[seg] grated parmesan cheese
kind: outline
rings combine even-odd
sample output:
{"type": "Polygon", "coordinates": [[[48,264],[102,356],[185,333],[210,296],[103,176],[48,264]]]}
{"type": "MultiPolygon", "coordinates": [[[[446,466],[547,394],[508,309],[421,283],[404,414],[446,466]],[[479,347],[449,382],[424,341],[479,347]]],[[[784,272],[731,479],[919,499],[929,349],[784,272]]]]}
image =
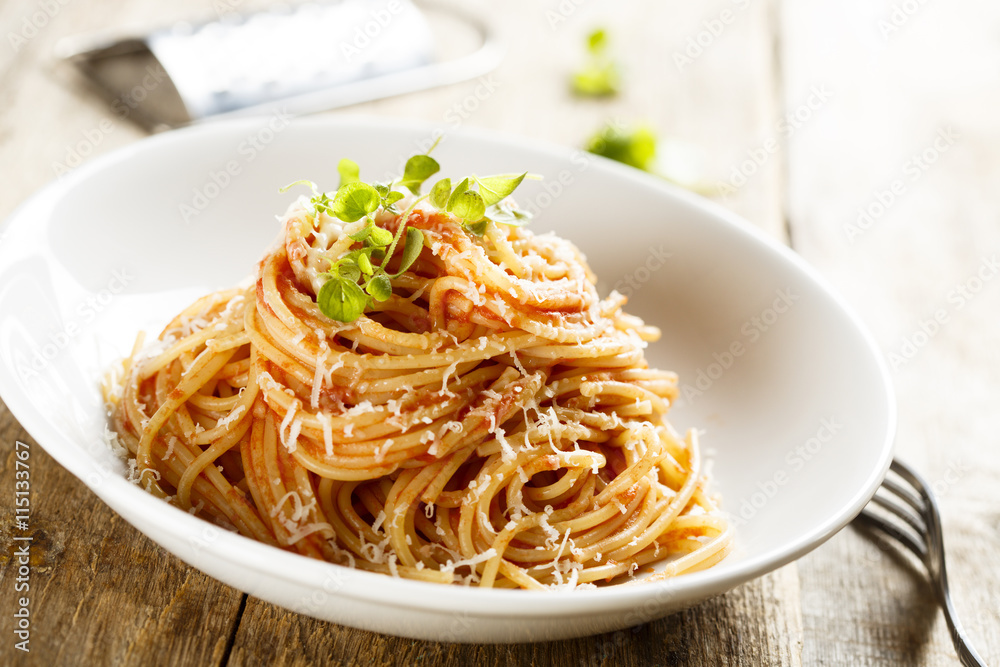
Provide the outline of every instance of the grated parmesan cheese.
{"type": "Polygon", "coordinates": [[[383,461],[386,454],[390,449],[394,443],[393,439],[388,439],[384,441],[383,445],[376,450],[375,454],[375,458],[376,462],[380,463],[383,461]]]}
{"type": "Polygon", "coordinates": [[[300,403],[296,401],[292,403],[279,428],[279,435],[282,443],[290,454],[297,450],[297,438],[301,431],[301,420],[294,416],[300,403]],[[286,438],[286,428],[288,432],[286,438]]]}
{"type": "MultiPolygon", "coordinates": [[[[227,427],[234,422],[240,419],[246,410],[245,405],[239,405],[224,418],[217,422],[217,427],[227,427]]],[[[170,452],[172,450],[173,442],[171,444],[170,452]]]]}
{"type": "Polygon", "coordinates": [[[332,431],[332,423],[329,415],[324,412],[318,412],[316,416],[322,427],[326,454],[331,458],[334,454],[332,431]]]}

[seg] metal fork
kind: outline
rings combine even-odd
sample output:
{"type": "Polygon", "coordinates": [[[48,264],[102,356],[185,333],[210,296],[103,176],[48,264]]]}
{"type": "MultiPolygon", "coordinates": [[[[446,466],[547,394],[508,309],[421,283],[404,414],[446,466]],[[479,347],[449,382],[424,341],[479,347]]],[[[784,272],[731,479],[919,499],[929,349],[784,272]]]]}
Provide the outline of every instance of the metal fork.
{"type": "Polygon", "coordinates": [[[879,530],[894,539],[914,553],[924,564],[930,576],[938,601],[943,608],[952,640],[961,662],[965,667],[986,667],[986,664],[972,646],[958,618],[950,597],[946,571],[944,545],[939,510],[929,485],[915,472],[896,458],[890,465],[890,473],[884,480],[878,492],[855,520],[862,525],[879,530]],[[878,506],[894,517],[892,521],[871,510],[873,504],[878,506]]]}

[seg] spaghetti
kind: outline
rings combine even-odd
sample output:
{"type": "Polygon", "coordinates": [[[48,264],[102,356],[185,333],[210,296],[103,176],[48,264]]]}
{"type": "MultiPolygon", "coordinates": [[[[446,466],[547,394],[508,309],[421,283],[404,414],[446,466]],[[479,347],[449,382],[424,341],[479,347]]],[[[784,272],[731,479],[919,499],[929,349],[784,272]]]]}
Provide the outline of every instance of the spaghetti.
{"type": "Polygon", "coordinates": [[[696,434],[678,435],[663,417],[678,391],[675,374],[648,368],[643,349],[660,332],[622,311],[625,299],[616,293],[601,300],[586,262],[574,246],[559,238],[487,220],[482,235],[473,234],[453,215],[422,201],[401,214],[381,208],[369,222],[399,237],[400,225],[421,230],[423,246],[408,269],[398,274],[399,256],[387,261],[392,295],[371,302],[355,322],[338,322],[324,315],[315,301],[332,259],[361,245],[349,236],[366,222],[347,223],[300,200],[285,214],[283,237],[259,263],[253,288],[221,291],[199,299],[168,324],[155,347],[126,361],[124,378],[113,400],[113,429],[134,458],[142,487],[180,507],[264,543],[333,563],[424,581],[532,589],[627,580],[641,567],[662,560],[657,578],[705,568],[721,560],[731,547],[732,532],[706,492],[696,434]]]}

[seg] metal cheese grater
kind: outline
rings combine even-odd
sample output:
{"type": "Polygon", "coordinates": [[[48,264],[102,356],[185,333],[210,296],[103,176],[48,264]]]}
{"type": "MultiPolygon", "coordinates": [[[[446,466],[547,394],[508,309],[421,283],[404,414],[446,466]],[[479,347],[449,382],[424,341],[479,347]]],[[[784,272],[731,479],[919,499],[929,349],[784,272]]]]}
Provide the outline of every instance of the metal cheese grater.
{"type": "Polygon", "coordinates": [[[115,106],[127,101],[134,112],[130,116],[149,129],[160,130],[218,118],[267,114],[280,109],[294,115],[309,113],[464,80],[486,73],[498,65],[503,50],[485,25],[451,8],[414,4],[408,0],[336,0],[281,6],[253,14],[225,13],[215,20],[194,25],[179,24],[137,37],[83,37],[66,40],[59,47],[62,56],[76,65],[115,106]]]}

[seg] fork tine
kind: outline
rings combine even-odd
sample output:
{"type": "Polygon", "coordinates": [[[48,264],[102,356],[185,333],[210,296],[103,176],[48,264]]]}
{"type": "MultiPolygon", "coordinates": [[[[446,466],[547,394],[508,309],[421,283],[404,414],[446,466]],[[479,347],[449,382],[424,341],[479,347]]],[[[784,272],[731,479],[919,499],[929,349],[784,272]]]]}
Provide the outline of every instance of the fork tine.
{"type": "Polygon", "coordinates": [[[915,509],[918,513],[922,513],[927,505],[927,500],[919,492],[915,493],[917,486],[911,479],[900,473],[898,468],[890,467],[890,471],[899,476],[902,481],[907,483],[909,486],[903,486],[892,477],[888,476],[883,480],[882,488],[888,490],[906,502],[906,504],[915,509]]]}
{"type": "Polygon", "coordinates": [[[891,465],[890,469],[911,487],[910,498],[919,497],[918,511],[926,528],[923,536],[928,547],[929,557],[927,565],[933,578],[937,576],[938,572],[942,570],[944,565],[943,532],[940,521],[940,513],[936,500],[930,490],[930,486],[913,470],[898,460],[894,459],[891,465]]]}
{"type": "Polygon", "coordinates": [[[945,563],[945,556],[940,515],[936,501],[927,484],[917,473],[895,458],[889,469],[912,488],[906,488],[890,478],[883,481],[882,487],[903,501],[910,509],[904,509],[902,505],[883,497],[872,497],[875,503],[903,521],[922,539],[923,543],[917,541],[908,533],[881,516],[873,513],[866,507],[857,518],[861,523],[877,528],[896,540],[919,556],[927,568],[938,600],[942,606],[952,640],[961,663],[966,667],[985,667],[985,663],[972,646],[958,618],[950,596],[945,563]]]}
{"type": "Polygon", "coordinates": [[[915,510],[909,503],[900,504],[894,501],[891,497],[887,497],[877,494],[872,498],[872,502],[904,521],[922,539],[927,530],[923,515],[922,507],[915,510]]]}
{"type": "MultiPolygon", "coordinates": [[[[924,515],[926,504],[921,496],[913,492],[912,486],[908,488],[887,475],[871,503],[878,506],[889,514],[902,520],[912,531],[912,535],[868,508],[863,511],[867,523],[887,533],[910,550],[924,563],[925,567],[929,567],[929,554],[926,543],[927,524],[924,515]]],[[[900,476],[902,484],[908,482],[907,478],[900,476]]],[[[898,475],[894,468],[889,468],[893,473],[898,475]]]]}
{"type": "Polygon", "coordinates": [[[927,550],[924,544],[916,540],[908,533],[901,530],[894,524],[890,522],[881,516],[872,512],[866,508],[858,516],[856,520],[864,524],[879,530],[885,533],[900,543],[916,555],[921,562],[926,563],[927,557],[927,550]]]}

